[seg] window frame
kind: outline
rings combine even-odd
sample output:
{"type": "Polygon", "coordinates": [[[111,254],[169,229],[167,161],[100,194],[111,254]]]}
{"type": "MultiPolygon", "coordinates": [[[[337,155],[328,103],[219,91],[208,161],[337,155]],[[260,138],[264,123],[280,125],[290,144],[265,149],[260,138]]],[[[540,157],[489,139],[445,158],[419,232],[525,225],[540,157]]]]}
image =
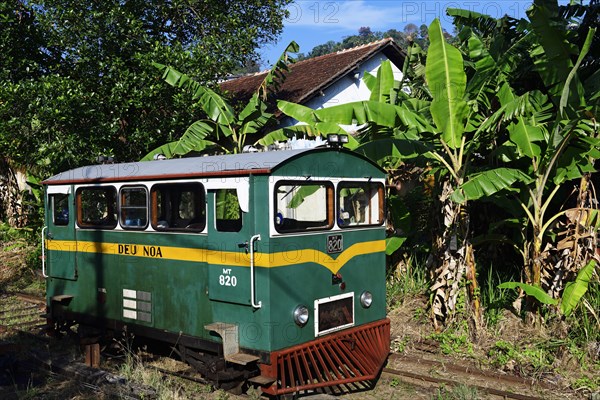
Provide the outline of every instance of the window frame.
{"type": "Polygon", "coordinates": [[[103,186],[82,186],[77,188],[75,196],[76,198],[76,222],[78,227],[82,229],[90,229],[113,230],[117,227],[118,223],[118,213],[119,209],[118,200],[118,191],[116,187],[111,185],[103,186]],[[87,190],[94,191],[106,191],[104,192],[112,191],[114,196],[114,210],[110,209],[110,204],[107,204],[107,212],[108,214],[112,213],[117,215],[113,222],[110,224],[88,224],[82,221],[83,214],[82,205],[82,192],[87,190]]]}
{"type": "Polygon", "coordinates": [[[230,233],[237,233],[241,232],[244,226],[244,219],[245,221],[244,213],[241,208],[238,192],[236,188],[219,188],[217,189],[210,189],[209,192],[212,192],[214,196],[213,214],[214,218],[214,228],[216,232],[223,233],[227,232],[230,233]],[[239,217],[239,229],[224,229],[224,226],[219,224],[223,224],[227,225],[227,222],[232,221],[238,222],[238,220],[221,219],[217,218],[217,191],[234,192],[238,206],[239,217]]]}
{"type": "Polygon", "coordinates": [[[149,192],[147,187],[142,185],[128,185],[120,187],[118,194],[118,218],[120,227],[125,230],[145,230],[148,226],[150,222],[150,207],[149,192]],[[146,207],[134,206],[123,206],[124,199],[123,198],[123,191],[131,189],[141,189],[144,191],[146,203],[146,207]],[[142,209],[143,207],[146,210],[145,215],[146,217],[144,225],[126,225],[123,213],[125,209],[142,209]]]}
{"type": "MultiPolygon", "coordinates": [[[[149,194],[149,208],[150,214],[149,223],[153,230],[159,232],[197,233],[203,232],[206,228],[207,224],[207,215],[206,198],[207,194],[205,186],[200,182],[191,181],[189,182],[162,182],[153,184],[150,189],[149,194]],[[192,187],[197,186],[200,196],[199,205],[201,207],[200,214],[203,215],[203,220],[199,223],[203,224],[201,228],[171,227],[162,228],[158,226],[158,205],[157,194],[160,188],[165,187],[187,187],[192,187]]],[[[179,190],[182,192],[185,190],[179,190]]]]}
{"type": "MultiPolygon", "coordinates": [[[[385,199],[385,188],[382,182],[374,181],[358,181],[344,180],[337,183],[336,194],[336,224],[341,229],[361,229],[381,226],[385,224],[386,206],[385,199]],[[372,186],[376,188],[378,195],[377,207],[378,205],[379,223],[365,223],[350,225],[339,224],[340,214],[342,208],[340,202],[340,193],[342,189],[353,188],[368,187],[372,186]]],[[[371,202],[369,202],[369,206],[371,207],[371,202]]]]}
{"type": "Polygon", "coordinates": [[[68,226],[70,221],[71,213],[69,209],[69,193],[52,193],[47,195],[50,201],[51,206],[52,224],[59,227],[68,226]],[[57,223],[56,212],[56,196],[63,196],[66,201],[67,207],[67,217],[66,222],[57,223]]]}
{"type": "Polygon", "coordinates": [[[281,234],[298,233],[309,233],[323,231],[330,231],[335,225],[335,188],[333,182],[326,180],[301,180],[287,179],[276,182],[273,188],[273,193],[274,215],[272,215],[274,227],[277,233],[281,234]],[[320,185],[325,187],[326,191],[326,225],[317,227],[290,229],[281,229],[283,224],[277,224],[279,205],[277,196],[278,190],[281,186],[308,186],[311,185],[320,185]]]}

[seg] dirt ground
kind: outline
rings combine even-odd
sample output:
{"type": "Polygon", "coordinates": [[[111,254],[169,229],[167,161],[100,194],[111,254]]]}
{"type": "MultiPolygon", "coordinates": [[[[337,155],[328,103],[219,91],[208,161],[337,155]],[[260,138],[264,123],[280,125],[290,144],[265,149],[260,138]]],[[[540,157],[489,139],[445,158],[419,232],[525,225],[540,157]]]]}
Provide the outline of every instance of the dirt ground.
{"type": "MultiPolygon", "coordinates": [[[[481,391],[481,387],[501,388],[497,377],[486,379],[467,373],[458,373],[451,368],[461,367],[471,370],[522,378],[529,383],[508,384],[505,390],[529,396],[550,399],[600,399],[597,387],[572,384],[576,382],[596,382],[600,373],[600,349],[598,358],[574,356],[572,351],[557,351],[558,356],[546,364],[530,365],[517,355],[511,353],[510,348],[531,348],[532,353],[537,343],[554,341],[564,327],[557,326],[544,330],[532,328],[507,310],[492,328],[481,328],[476,335],[466,329],[463,335],[459,328],[451,333],[435,333],[427,316],[427,306],[425,297],[417,296],[404,299],[389,311],[392,341],[390,358],[387,367],[445,379],[456,383],[437,385],[412,378],[397,376],[384,372],[371,390],[343,394],[337,397],[351,400],[368,399],[412,400],[427,399],[475,399],[496,398],[481,391]]],[[[65,399],[111,398],[94,392],[93,387],[82,386],[56,375],[41,377],[28,377],[29,381],[19,383],[13,375],[13,384],[0,385],[0,398],[65,399]]],[[[27,281],[31,292],[43,292],[43,283],[35,283],[34,275],[25,265],[24,259],[33,249],[25,244],[9,245],[5,243],[0,251],[0,296],[8,291],[23,290],[27,281]]],[[[243,397],[213,389],[209,386],[173,378],[160,384],[174,387],[168,398],[223,400],[227,399],[258,398],[258,392],[251,390],[243,397]]],[[[163,369],[183,370],[189,367],[168,358],[158,358],[151,363],[163,369]]],[[[50,349],[53,345],[24,341],[26,351],[39,353],[50,349]]],[[[83,355],[79,349],[66,350],[60,345],[61,351],[70,351],[73,358],[83,360],[83,355]]],[[[5,371],[6,354],[0,351],[0,372],[5,371]]],[[[7,333],[0,336],[1,341],[12,341],[16,338],[7,333]]],[[[113,364],[107,363],[108,368],[118,372],[113,364]]],[[[316,399],[329,396],[311,396],[316,399]]]]}

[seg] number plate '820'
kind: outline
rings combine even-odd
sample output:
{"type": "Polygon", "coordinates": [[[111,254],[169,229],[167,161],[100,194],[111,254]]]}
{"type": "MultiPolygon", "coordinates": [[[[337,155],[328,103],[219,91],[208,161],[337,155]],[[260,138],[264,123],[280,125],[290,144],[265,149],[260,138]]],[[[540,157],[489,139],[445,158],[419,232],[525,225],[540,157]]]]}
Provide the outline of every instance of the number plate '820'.
{"type": "Polygon", "coordinates": [[[327,236],[327,241],[326,245],[327,249],[327,253],[339,253],[343,251],[343,237],[340,233],[335,235],[331,235],[327,236]]]}

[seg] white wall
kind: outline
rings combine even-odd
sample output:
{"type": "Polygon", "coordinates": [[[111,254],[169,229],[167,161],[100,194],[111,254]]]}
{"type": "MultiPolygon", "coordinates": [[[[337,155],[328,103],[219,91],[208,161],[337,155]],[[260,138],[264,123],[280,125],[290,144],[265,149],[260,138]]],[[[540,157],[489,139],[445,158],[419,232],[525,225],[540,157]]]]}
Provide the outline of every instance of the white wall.
{"type": "MultiPolygon", "coordinates": [[[[358,78],[354,78],[354,73],[352,72],[343,77],[323,91],[323,96],[318,95],[302,105],[315,109],[319,109],[356,101],[368,100],[370,96],[370,92],[362,80],[365,70],[375,76],[382,61],[389,60],[381,51],[358,66],[359,73],[358,78]]],[[[401,71],[393,62],[391,64],[395,80],[401,81],[403,76],[401,71]]],[[[286,118],[281,121],[281,126],[283,127],[300,124],[299,122],[290,118],[286,118]]]]}

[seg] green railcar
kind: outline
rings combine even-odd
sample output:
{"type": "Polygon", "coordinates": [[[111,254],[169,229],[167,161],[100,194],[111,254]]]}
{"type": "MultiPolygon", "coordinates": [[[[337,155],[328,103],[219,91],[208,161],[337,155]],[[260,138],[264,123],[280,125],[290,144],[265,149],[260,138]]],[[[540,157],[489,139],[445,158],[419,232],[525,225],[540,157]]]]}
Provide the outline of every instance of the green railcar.
{"type": "Polygon", "coordinates": [[[247,380],[260,384],[264,392],[275,395],[328,386],[375,379],[387,357],[390,338],[385,296],[385,173],[369,159],[343,149],[326,147],[307,150],[293,150],[130,163],[95,165],[66,171],[44,181],[46,196],[45,258],[44,273],[47,278],[47,303],[51,321],[59,327],[75,323],[104,331],[126,331],[176,344],[181,357],[213,380],[225,385],[247,380]]]}

